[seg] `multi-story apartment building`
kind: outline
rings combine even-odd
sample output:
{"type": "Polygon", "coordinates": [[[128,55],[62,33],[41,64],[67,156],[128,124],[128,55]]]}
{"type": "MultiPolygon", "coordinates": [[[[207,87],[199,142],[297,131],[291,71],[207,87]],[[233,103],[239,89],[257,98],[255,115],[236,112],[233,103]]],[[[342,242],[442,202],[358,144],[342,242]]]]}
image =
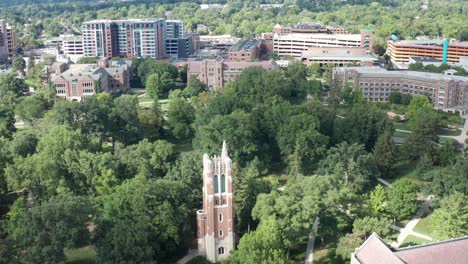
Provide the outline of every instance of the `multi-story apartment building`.
{"type": "Polygon", "coordinates": [[[193,34],[189,33],[185,33],[184,29],[184,25],[182,21],[178,20],[165,20],[166,25],[165,38],[165,49],[166,55],[170,57],[175,59],[182,58],[186,58],[192,55],[194,50],[193,39],[193,34]]]}
{"type": "Polygon", "coordinates": [[[273,39],[273,49],[280,57],[291,56],[297,59],[301,58],[302,51],[304,51],[314,47],[342,47],[346,48],[353,47],[360,47],[368,50],[372,50],[373,40],[373,32],[369,30],[364,30],[359,34],[331,34],[315,33],[311,34],[295,33],[282,35],[278,34],[274,34],[273,39]]]}
{"type": "Polygon", "coordinates": [[[190,56],[193,52],[192,34],[185,34],[183,22],[179,20],[151,19],[130,19],[128,20],[96,20],[83,23],[83,36],[84,56],[89,57],[115,57],[117,56],[130,58],[137,57],[142,58],[149,57],[157,59],[164,58],[168,56],[172,58],[185,58],[190,56]]]}
{"type": "MultiPolygon", "coordinates": [[[[0,19],[0,54],[3,53],[4,55],[4,60],[8,57],[13,57],[17,52],[18,47],[18,43],[14,27],[12,25],[8,24],[6,20],[4,19],[0,19]]],[[[1,62],[2,58],[0,55],[0,60],[1,62]]]]}
{"type": "Polygon", "coordinates": [[[464,57],[468,57],[468,42],[460,42],[454,41],[450,42],[447,40],[398,40],[394,37],[389,39],[388,42],[387,54],[389,55],[392,62],[398,64],[400,63],[405,64],[409,63],[411,57],[432,57],[440,60],[445,63],[449,63],[453,64],[460,63],[460,59],[464,57]]]}
{"type": "Polygon", "coordinates": [[[259,58],[261,46],[261,41],[257,40],[245,40],[243,41],[239,41],[238,43],[231,47],[228,53],[228,61],[251,61],[259,58]]]}
{"type": "Polygon", "coordinates": [[[449,112],[457,112],[461,114],[468,113],[468,77],[454,76],[450,70],[443,74],[412,71],[391,71],[385,70],[379,67],[339,67],[334,69],[333,76],[334,83],[339,87],[343,87],[348,84],[351,87],[360,87],[363,97],[370,101],[379,102],[388,102],[390,93],[397,92],[414,96],[421,95],[427,95],[431,100],[434,108],[443,110],[449,112]]]}
{"type": "Polygon", "coordinates": [[[107,57],[107,58],[119,56],[129,58],[138,57],[142,58],[149,57],[157,59],[164,57],[165,53],[165,47],[166,24],[164,19],[131,19],[127,20],[96,20],[85,22],[82,24],[84,52],[84,56],[89,57],[107,57]]]}
{"type": "Polygon", "coordinates": [[[278,67],[274,61],[245,62],[228,61],[218,60],[205,60],[201,61],[189,61],[187,65],[187,76],[195,76],[202,82],[210,89],[218,87],[223,87],[227,82],[235,80],[241,73],[245,69],[251,67],[261,67],[265,69],[270,70],[278,69],[278,67]]]}
{"type": "Polygon", "coordinates": [[[183,21],[179,20],[165,20],[166,25],[165,30],[166,30],[165,37],[167,39],[172,39],[183,38],[185,34],[184,26],[183,21]]]}
{"type": "Polygon", "coordinates": [[[117,93],[128,90],[131,76],[131,61],[122,60],[118,61],[109,61],[106,59],[101,59],[97,65],[87,64],[71,64],[68,69],[64,64],[54,64],[51,69],[53,72],[50,76],[50,82],[56,91],[57,96],[65,98],[69,100],[81,101],[100,92],[117,93]]]}

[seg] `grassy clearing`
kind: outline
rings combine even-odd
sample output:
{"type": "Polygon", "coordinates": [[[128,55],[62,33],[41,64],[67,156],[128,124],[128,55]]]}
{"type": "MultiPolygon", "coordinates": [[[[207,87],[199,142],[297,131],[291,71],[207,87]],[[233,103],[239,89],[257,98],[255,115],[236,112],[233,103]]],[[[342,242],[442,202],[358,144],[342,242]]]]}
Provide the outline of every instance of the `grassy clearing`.
{"type": "Polygon", "coordinates": [[[444,143],[442,144],[449,143],[458,143],[458,141],[456,139],[443,136],[439,136],[440,143],[444,143]]]}
{"type": "Polygon", "coordinates": [[[315,250],[314,249],[313,257],[314,255],[313,261],[314,263],[321,264],[326,264],[324,263],[331,264],[337,264],[342,263],[342,261],[336,260],[333,256],[333,250],[327,247],[322,247],[324,248],[319,248],[315,250]]]}
{"type": "Polygon", "coordinates": [[[462,131],[459,129],[441,129],[443,130],[439,131],[439,135],[446,136],[457,136],[461,135],[462,131]]]}
{"type": "Polygon", "coordinates": [[[96,262],[96,251],[94,246],[90,245],[84,247],[75,249],[65,249],[65,254],[67,258],[67,263],[72,264],[95,264],[96,262]]]}
{"type": "Polygon", "coordinates": [[[394,122],[393,124],[396,129],[409,130],[411,130],[411,126],[409,122],[394,122]]]}
{"type": "Polygon", "coordinates": [[[406,239],[403,242],[400,247],[401,248],[403,248],[409,246],[420,245],[425,244],[433,242],[431,241],[417,237],[412,235],[408,235],[406,239]]]}
{"type": "Polygon", "coordinates": [[[419,179],[419,175],[417,171],[417,164],[416,162],[412,162],[404,161],[406,162],[401,162],[396,165],[394,169],[394,177],[393,177],[387,181],[392,182],[396,180],[401,178],[405,178],[417,184],[419,184],[423,182],[419,179]]]}
{"type": "Polygon", "coordinates": [[[430,215],[427,215],[420,220],[413,230],[418,233],[420,233],[426,235],[430,237],[435,241],[443,240],[444,238],[437,235],[434,231],[434,227],[432,223],[432,214],[428,214],[430,215]]]}
{"type": "Polygon", "coordinates": [[[394,137],[404,138],[408,138],[411,133],[398,131],[395,131],[393,134],[394,137]]]}

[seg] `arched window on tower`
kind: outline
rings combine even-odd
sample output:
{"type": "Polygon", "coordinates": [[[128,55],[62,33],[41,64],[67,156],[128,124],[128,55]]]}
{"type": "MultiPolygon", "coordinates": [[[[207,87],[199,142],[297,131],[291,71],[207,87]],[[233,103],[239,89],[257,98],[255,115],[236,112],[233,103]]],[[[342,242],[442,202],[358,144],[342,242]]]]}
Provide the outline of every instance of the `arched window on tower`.
{"type": "Polygon", "coordinates": [[[214,193],[218,193],[218,176],[216,175],[215,174],[213,183],[214,187],[213,185],[214,189],[214,193]]]}
{"type": "Polygon", "coordinates": [[[224,247],[219,247],[218,249],[218,253],[219,255],[223,255],[224,253],[224,247]]]}
{"type": "Polygon", "coordinates": [[[225,176],[224,173],[221,177],[221,192],[224,193],[226,192],[226,187],[225,176]]]}

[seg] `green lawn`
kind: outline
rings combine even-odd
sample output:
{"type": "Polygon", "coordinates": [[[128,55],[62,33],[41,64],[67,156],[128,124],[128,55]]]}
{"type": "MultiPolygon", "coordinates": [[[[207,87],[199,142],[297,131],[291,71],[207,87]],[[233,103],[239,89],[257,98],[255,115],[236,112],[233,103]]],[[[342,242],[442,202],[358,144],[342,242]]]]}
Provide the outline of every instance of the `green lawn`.
{"type": "Polygon", "coordinates": [[[411,133],[396,131],[393,134],[394,137],[404,138],[408,138],[411,133]]]}
{"type": "Polygon", "coordinates": [[[405,248],[403,247],[418,245],[431,243],[433,241],[431,241],[417,237],[412,235],[408,235],[406,239],[403,242],[400,247],[401,248],[405,248]]]}
{"type": "Polygon", "coordinates": [[[461,132],[463,132],[459,129],[441,129],[441,132],[440,130],[439,135],[446,136],[456,136],[461,135],[461,132]]]}
{"type": "Polygon", "coordinates": [[[441,144],[442,143],[449,143],[449,142],[453,143],[457,143],[459,142],[455,139],[447,137],[441,136],[439,136],[441,144]]]}
{"type": "Polygon", "coordinates": [[[74,249],[65,249],[65,254],[67,258],[67,263],[74,264],[92,264],[96,263],[96,251],[94,246],[91,245],[80,248],[74,249]]]}
{"type": "Polygon", "coordinates": [[[434,232],[434,228],[432,224],[432,214],[429,214],[420,220],[413,230],[416,232],[426,235],[432,238],[433,238],[434,241],[442,240],[445,239],[439,236],[434,232]]]}
{"type": "Polygon", "coordinates": [[[400,129],[407,130],[411,130],[411,127],[409,122],[394,122],[393,124],[395,128],[400,129]]]}
{"type": "Polygon", "coordinates": [[[325,264],[323,263],[331,264],[335,264],[342,263],[342,261],[337,260],[333,258],[332,253],[333,255],[333,250],[329,249],[328,247],[324,247],[324,248],[315,249],[313,255],[313,262],[319,264],[325,264]]]}
{"type": "Polygon", "coordinates": [[[405,161],[397,164],[394,169],[394,174],[392,178],[387,181],[392,182],[396,180],[396,179],[405,178],[417,184],[423,183],[422,182],[419,178],[417,170],[417,163],[415,162],[409,162],[405,161]]]}

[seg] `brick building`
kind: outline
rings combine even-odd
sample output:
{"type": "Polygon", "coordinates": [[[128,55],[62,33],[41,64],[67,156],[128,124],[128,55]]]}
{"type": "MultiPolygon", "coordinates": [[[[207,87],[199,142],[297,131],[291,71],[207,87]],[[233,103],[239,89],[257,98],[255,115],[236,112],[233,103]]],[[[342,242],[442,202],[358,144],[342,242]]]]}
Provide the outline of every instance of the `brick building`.
{"type": "Polygon", "coordinates": [[[230,255],[230,252],[234,250],[235,246],[234,200],[233,180],[232,171],[232,162],[228,155],[226,143],[223,142],[221,156],[214,156],[210,158],[207,153],[203,155],[203,209],[197,211],[197,224],[198,230],[197,234],[198,240],[198,249],[199,255],[203,255],[211,262],[216,263],[230,255]]]}
{"type": "Polygon", "coordinates": [[[234,45],[229,49],[228,56],[228,61],[250,61],[261,58],[260,57],[261,49],[261,41],[257,40],[243,40],[234,45]]]}
{"type": "Polygon", "coordinates": [[[270,70],[278,69],[278,67],[274,61],[245,62],[226,61],[220,60],[204,60],[200,61],[189,61],[187,65],[187,76],[195,76],[202,82],[210,89],[217,87],[223,87],[227,82],[235,80],[241,73],[245,69],[251,67],[261,67],[265,69],[270,70]]]}
{"type": "Polygon", "coordinates": [[[0,58],[0,63],[9,57],[11,57],[10,58],[17,54],[18,44],[18,43],[15,30],[13,26],[7,23],[8,22],[4,19],[0,19],[0,55],[3,54],[3,59],[1,55],[0,58]]]}
{"type": "Polygon", "coordinates": [[[57,63],[52,65],[50,69],[53,73],[50,74],[50,83],[56,91],[56,95],[71,100],[81,101],[89,97],[102,92],[106,92],[111,94],[123,92],[128,90],[131,76],[131,61],[119,60],[121,61],[110,61],[106,59],[102,59],[96,65],[88,64],[72,64],[67,69],[66,65],[57,63]]]}
{"type": "Polygon", "coordinates": [[[377,263],[390,264],[439,264],[443,263],[452,264],[466,264],[468,259],[468,237],[464,237],[418,246],[414,246],[398,249],[394,249],[387,245],[385,241],[379,237],[376,233],[373,233],[364,243],[351,254],[351,264],[373,264],[377,263]]]}
{"type": "Polygon", "coordinates": [[[456,112],[463,114],[468,113],[468,77],[455,76],[450,70],[443,74],[412,71],[390,71],[377,67],[339,67],[334,69],[333,76],[334,83],[339,87],[344,87],[346,84],[352,87],[360,87],[363,97],[369,101],[380,102],[388,102],[391,91],[414,96],[419,95],[427,95],[431,100],[434,108],[449,112],[456,112]]]}

